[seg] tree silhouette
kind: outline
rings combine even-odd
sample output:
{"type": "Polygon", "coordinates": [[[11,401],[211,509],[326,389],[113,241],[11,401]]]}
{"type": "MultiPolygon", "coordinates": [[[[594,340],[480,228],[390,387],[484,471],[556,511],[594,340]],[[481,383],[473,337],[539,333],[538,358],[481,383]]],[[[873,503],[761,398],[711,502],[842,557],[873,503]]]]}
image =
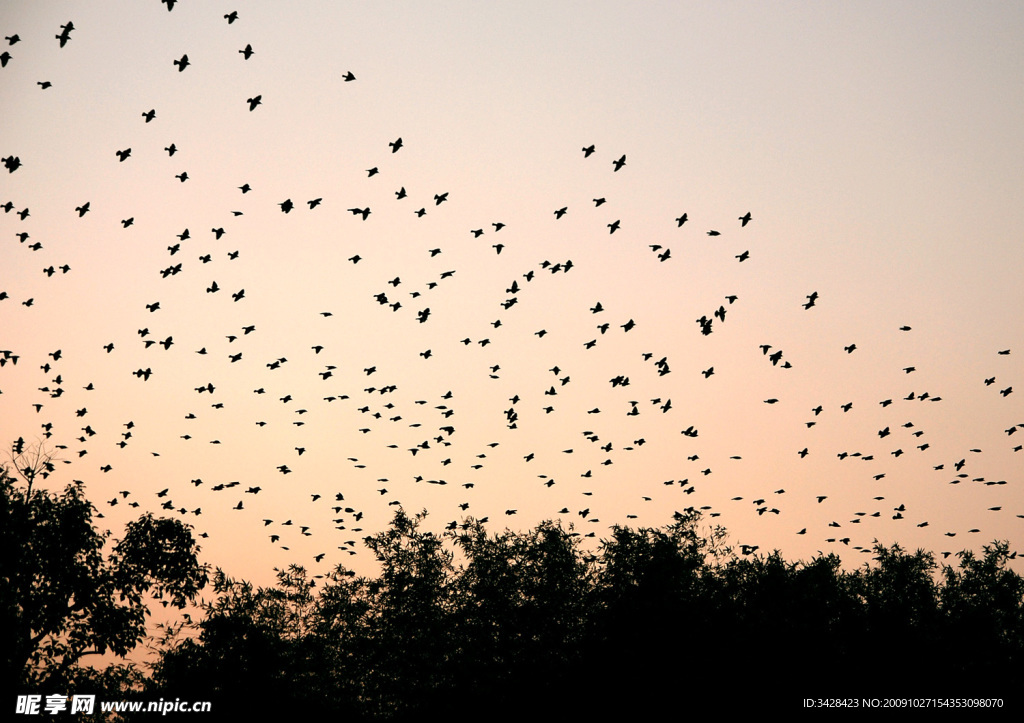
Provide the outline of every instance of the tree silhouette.
{"type": "Polygon", "coordinates": [[[205,605],[203,621],[193,626],[194,637],[187,636],[188,630],[176,629],[163,641],[164,651],[147,686],[152,696],[177,697],[212,701],[213,710],[230,710],[239,716],[258,712],[271,716],[292,713],[343,712],[355,693],[344,686],[344,663],[332,654],[337,646],[322,644],[332,637],[319,627],[323,624],[330,628],[337,606],[328,615],[316,611],[317,600],[310,594],[311,582],[302,568],[292,567],[279,573],[277,587],[257,588],[246,582],[233,580],[218,570],[212,581],[216,600],[205,605]]]}
{"type": "Polygon", "coordinates": [[[149,596],[180,609],[206,584],[206,569],[197,560],[198,549],[188,527],[177,521],[143,516],[128,525],[124,537],[108,547],[109,533],[100,533],[93,524],[94,507],[86,500],[82,483],[75,481],[58,494],[41,489],[36,482],[53,471],[53,457],[39,445],[28,449],[20,438],[12,448],[11,464],[0,464],[0,630],[3,637],[5,679],[32,689],[65,685],[82,673],[77,664],[85,657],[109,652],[123,657],[145,637],[149,596]]]}
{"type": "Polygon", "coordinates": [[[436,691],[443,687],[448,670],[436,663],[445,656],[447,622],[453,604],[451,581],[453,575],[452,552],[445,548],[443,538],[419,529],[425,513],[410,517],[400,510],[395,516],[389,529],[364,540],[381,566],[381,575],[369,584],[367,592],[372,605],[371,623],[376,644],[372,647],[371,670],[376,671],[365,680],[371,694],[380,701],[380,713],[395,712],[433,698],[436,691]]]}
{"type": "Polygon", "coordinates": [[[453,712],[461,706],[498,706],[508,714],[519,708],[535,708],[542,701],[551,706],[573,684],[582,665],[588,623],[596,601],[591,593],[595,569],[593,559],[582,552],[578,536],[549,521],[525,532],[507,531],[490,536],[479,521],[470,520],[462,533],[451,533],[455,543],[465,560],[453,584],[457,594],[451,622],[452,654],[455,672],[446,692],[453,712]]]}
{"type": "Polygon", "coordinates": [[[969,551],[961,552],[959,568],[943,567],[944,583],[939,591],[941,609],[949,622],[943,641],[942,658],[953,676],[969,680],[985,681],[992,689],[1019,679],[1024,662],[1024,579],[1008,568],[1009,560],[1016,556],[1005,542],[996,542],[983,548],[984,556],[978,557],[969,551]]]}
{"type": "Polygon", "coordinates": [[[664,528],[616,528],[592,553],[575,531],[547,521],[530,530],[490,533],[472,518],[437,535],[424,529],[426,514],[409,515],[399,509],[389,528],[364,540],[381,567],[377,577],[359,577],[341,566],[317,581],[299,566],[280,571],[276,587],[259,588],[218,575],[215,598],[187,636],[167,641],[150,685],[153,693],[225,700],[224,705],[286,714],[297,710],[338,713],[352,719],[389,720],[481,710],[499,711],[505,717],[540,711],[547,715],[600,713],[603,717],[678,704],[681,695],[751,710],[768,704],[798,708],[802,698],[886,695],[1007,695],[1024,670],[1024,580],[1007,567],[1012,554],[1005,542],[989,546],[981,558],[962,552],[958,568],[938,566],[930,553],[877,544],[872,562],[847,571],[835,555],[820,555],[807,562],[789,562],[778,553],[736,555],[721,527],[700,531],[701,514],[689,509],[664,528]]]}

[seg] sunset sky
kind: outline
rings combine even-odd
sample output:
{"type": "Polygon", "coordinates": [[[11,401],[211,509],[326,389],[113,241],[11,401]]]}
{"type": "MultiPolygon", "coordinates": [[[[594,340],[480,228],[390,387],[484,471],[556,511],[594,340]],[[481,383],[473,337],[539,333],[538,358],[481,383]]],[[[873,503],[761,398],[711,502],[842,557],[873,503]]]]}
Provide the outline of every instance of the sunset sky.
{"type": "Polygon", "coordinates": [[[686,507],[706,508],[705,523],[725,525],[733,543],[780,550],[792,560],[835,551],[851,566],[865,563],[873,540],[947,553],[1023,536],[1024,520],[1024,6],[1018,3],[478,2],[294,2],[137,2],[4,2],[0,9],[5,65],[0,71],[0,154],[16,170],[0,172],[0,331],[0,442],[43,440],[64,462],[45,484],[55,490],[78,478],[115,535],[144,510],[180,517],[201,532],[204,560],[260,584],[291,562],[321,574],[341,562],[363,573],[374,569],[361,538],[385,528],[397,508],[428,512],[427,529],[487,516],[490,530],[525,529],[553,517],[599,539],[615,524],[661,526],[686,507]]]}

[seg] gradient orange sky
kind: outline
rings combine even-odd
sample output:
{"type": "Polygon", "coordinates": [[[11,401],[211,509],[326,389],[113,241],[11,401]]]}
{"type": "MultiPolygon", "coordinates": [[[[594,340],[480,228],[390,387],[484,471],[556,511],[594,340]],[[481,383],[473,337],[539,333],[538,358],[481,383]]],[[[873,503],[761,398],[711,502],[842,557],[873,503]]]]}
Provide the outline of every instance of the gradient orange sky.
{"type": "Polygon", "coordinates": [[[429,511],[427,527],[437,531],[472,514],[497,530],[558,518],[600,539],[614,523],[659,526],[688,505],[703,508],[740,543],[799,559],[834,550],[850,565],[862,564],[874,539],[948,553],[1004,538],[1017,545],[1024,529],[1024,324],[1024,85],[1024,9],[1017,3],[487,3],[177,2],[148,2],[5,2],[0,10],[7,64],[0,71],[0,156],[20,158],[18,170],[0,174],[0,271],[0,349],[17,356],[0,367],[0,439],[47,439],[66,462],[47,482],[55,490],[78,478],[115,534],[143,510],[180,516],[202,533],[205,560],[261,584],[292,561],[320,574],[341,562],[361,572],[374,569],[360,538],[384,528],[397,508],[429,511]],[[705,336],[695,320],[722,307],[705,336]],[[75,27],[63,49],[55,37],[70,19],[75,27]],[[760,344],[784,355],[774,367],[760,344]]]}

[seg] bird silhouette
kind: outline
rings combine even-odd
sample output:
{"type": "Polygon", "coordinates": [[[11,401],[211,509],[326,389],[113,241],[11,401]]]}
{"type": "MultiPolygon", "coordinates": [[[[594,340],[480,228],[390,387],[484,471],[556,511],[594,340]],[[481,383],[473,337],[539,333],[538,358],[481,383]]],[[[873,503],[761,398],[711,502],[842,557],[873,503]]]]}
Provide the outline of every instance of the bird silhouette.
{"type": "Polygon", "coordinates": [[[70,21],[66,24],[61,26],[62,32],[58,35],[54,37],[59,40],[59,45],[62,49],[70,39],[70,34],[74,29],[74,24],[70,21]]]}

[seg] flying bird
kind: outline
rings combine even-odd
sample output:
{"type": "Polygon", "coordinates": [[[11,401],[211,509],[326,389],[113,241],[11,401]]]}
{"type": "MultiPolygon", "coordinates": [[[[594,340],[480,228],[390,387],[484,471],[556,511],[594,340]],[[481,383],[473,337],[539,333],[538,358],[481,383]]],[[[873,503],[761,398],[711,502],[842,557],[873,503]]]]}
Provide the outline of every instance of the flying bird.
{"type": "Polygon", "coordinates": [[[61,25],[62,31],[59,35],[55,36],[59,40],[59,45],[62,49],[70,39],[70,34],[74,27],[73,23],[70,21],[65,25],[61,25]]]}

